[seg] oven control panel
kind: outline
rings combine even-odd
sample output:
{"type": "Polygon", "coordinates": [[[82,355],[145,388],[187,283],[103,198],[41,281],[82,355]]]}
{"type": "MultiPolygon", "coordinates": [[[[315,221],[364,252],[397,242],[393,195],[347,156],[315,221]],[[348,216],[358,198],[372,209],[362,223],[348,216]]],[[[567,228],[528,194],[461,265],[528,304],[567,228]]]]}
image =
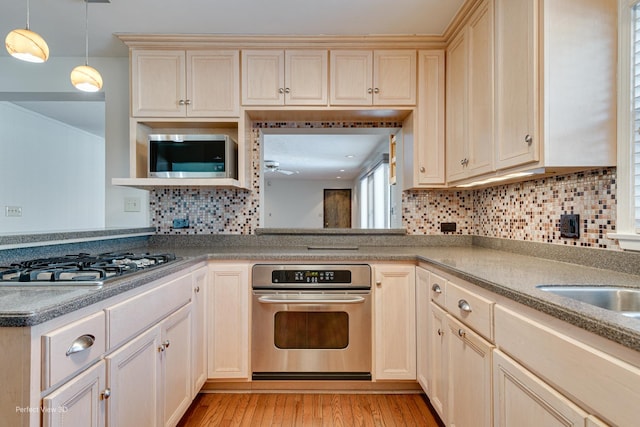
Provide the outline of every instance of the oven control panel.
{"type": "Polygon", "coordinates": [[[257,264],[252,267],[252,288],[257,289],[304,289],[308,287],[315,289],[321,288],[328,289],[371,289],[371,267],[366,264],[257,264]]]}
{"type": "Polygon", "coordinates": [[[272,272],[272,283],[327,283],[346,284],[351,283],[351,272],[346,270],[340,270],[336,271],[328,270],[281,270],[272,272]]]}

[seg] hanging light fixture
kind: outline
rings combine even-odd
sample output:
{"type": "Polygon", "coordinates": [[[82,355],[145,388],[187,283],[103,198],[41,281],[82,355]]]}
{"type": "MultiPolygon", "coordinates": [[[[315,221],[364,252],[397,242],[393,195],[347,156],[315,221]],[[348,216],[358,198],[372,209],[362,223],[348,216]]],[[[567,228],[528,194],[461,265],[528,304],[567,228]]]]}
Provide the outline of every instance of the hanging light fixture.
{"type": "Polygon", "coordinates": [[[88,65],[88,51],[89,47],[88,22],[88,6],[89,0],[85,0],[85,65],[78,66],[73,69],[70,76],[71,81],[74,87],[82,91],[89,92],[94,92],[98,91],[102,88],[103,82],[101,75],[96,69],[88,65]]]}
{"type": "Polygon", "coordinates": [[[27,17],[25,29],[15,29],[6,36],[5,43],[8,53],[12,56],[18,59],[29,62],[40,63],[45,62],[49,56],[49,49],[47,44],[43,38],[38,34],[29,29],[30,7],[29,0],[27,0],[27,17]]]}

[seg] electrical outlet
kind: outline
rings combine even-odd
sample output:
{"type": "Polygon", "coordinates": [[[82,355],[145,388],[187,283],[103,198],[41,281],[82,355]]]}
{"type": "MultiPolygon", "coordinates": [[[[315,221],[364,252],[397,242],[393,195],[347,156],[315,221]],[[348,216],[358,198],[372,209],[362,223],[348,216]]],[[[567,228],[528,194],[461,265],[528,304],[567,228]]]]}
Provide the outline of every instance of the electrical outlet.
{"type": "Polygon", "coordinates": [[[124,211],[127,212],[140,212],[141,210],[141,199],[138,197],[125,197],[124,200],[124,211]]]}
{"type": "Polygon", "coordinates": [[[575,214],[562,214],[560,218],[560,237],[571,238],[580,238],[580,222],[579,215],[575,214]]]}
{"type": "Polygon", "coordinates": [[[456,223],[454,222],[448,222],[444,223],[440,223],[440,228],[441,232],[455,232],[456,230],[456,223]]]}
{"type": "Polygon", "coordinates": [[[5,206],[5,216],[8,217],[22,217],[22,207],[18,206],[5,206]]]}
{"type": "Polygon", "coordinates": [[[173,228],[175,229],[188,228],[189,226],[189,220],[187,219],[181,219],[177,218],[173,220],[173,228]]]}

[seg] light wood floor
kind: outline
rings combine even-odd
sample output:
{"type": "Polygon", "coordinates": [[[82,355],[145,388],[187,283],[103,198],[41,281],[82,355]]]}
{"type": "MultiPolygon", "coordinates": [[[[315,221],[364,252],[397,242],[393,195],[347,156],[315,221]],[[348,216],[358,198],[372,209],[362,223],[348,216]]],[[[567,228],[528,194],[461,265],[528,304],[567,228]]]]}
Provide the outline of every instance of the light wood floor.
{"type": "Polygon", "coordinates": [[[441,427],[439,419],[432,414],[432,410],[425,396],[421,394],[320,394],[294,393],[290,394],[252,393],[207,393],[198,395],[187,412],[178,425],[180,427],[213,426],[306,426],[404,426],[441,427]]]}

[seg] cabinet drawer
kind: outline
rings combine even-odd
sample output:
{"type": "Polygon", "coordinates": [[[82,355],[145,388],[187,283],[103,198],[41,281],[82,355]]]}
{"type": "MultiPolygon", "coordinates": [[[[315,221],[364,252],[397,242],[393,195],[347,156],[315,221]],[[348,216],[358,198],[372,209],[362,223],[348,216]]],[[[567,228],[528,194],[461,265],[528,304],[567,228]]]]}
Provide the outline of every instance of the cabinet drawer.
{"type": "Polygon", "coordinates": [[[129,338],[133,336],[167,316],[190,301],[192,289],[191,275],[187,275],[178,278],[106,309],[108,330],[108,348],[114,348],[129,338]]]}
{"type": "Polygon", "coordinates": [[[446,279],[443,278],[433,273],[430,273],[429,289],[430,299],[435,303],[444,308],[445,308],[445,297],[446,283],[446,279]]]}
{"type": "Polygon", "coordinates": [[[55,384],[98,359],[106,350],[105,312],[101,311],[93,315],[84,318],[65,326],[52,331],[42,336],[43,359],[42,370],[42,389],[44,390],[55,384]]]}
{"type": "Polygon", "coordinates": [[[448,312],[487,339],[493,342],[493,310],[494,302],[486,299],[451,282],[448,282],[446,288],[445,306],[448,312]]]}

